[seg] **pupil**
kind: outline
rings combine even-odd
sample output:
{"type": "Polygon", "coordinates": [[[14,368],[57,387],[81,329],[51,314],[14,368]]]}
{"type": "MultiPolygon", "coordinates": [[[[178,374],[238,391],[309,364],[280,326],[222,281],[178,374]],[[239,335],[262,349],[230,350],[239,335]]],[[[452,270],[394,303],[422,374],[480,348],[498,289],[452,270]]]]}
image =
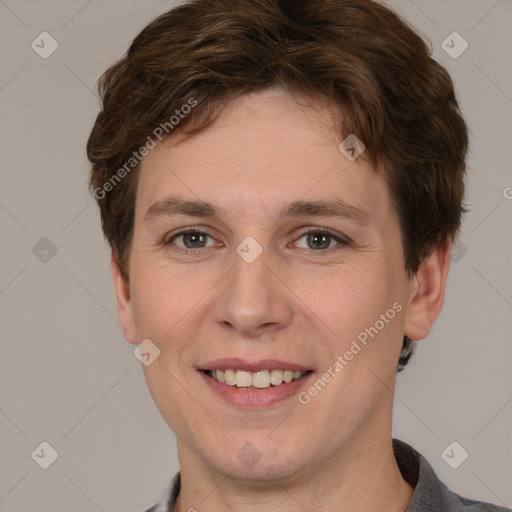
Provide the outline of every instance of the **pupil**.
{"type": "Polygon", "coordinates": [[[308,237],[308,244],[313,241],[313,248],[328,248],[330,236],[323,233],[315,233],[313,234],[309,234],[308,237]],[[320,241],[320,244],[315,243],[320,241]]]}
{"type": "Polygon", "coordinates": [[[198,233],[186,233],[184,236],[184,241],[186,246],[190,248],[193,248],[197,246],[194,244],[202,244],[201,247],[204,245],[205,241],[204,242],[204,237],[202,234],[198,233]]]}

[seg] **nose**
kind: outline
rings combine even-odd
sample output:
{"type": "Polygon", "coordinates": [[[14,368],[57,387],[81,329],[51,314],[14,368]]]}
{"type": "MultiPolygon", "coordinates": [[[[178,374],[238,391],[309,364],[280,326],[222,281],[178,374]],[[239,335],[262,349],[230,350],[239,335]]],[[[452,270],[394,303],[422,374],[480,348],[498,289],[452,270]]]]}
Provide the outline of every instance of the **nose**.
{"type": "Polygon", "coordinates": [[[264,250],[257,259],[249,263],[237,254],[234,254],[233,268],[221,282],[221,289],[214,306],[214,319],[222,328],[232,330],[247,337],[258,337],[264,334],[270,334],[287,326],[291,321],[293,314],[292,293],[284,283],[284,279],[279,274],[279,265],[272,258],[268,250],[264,250]]]}

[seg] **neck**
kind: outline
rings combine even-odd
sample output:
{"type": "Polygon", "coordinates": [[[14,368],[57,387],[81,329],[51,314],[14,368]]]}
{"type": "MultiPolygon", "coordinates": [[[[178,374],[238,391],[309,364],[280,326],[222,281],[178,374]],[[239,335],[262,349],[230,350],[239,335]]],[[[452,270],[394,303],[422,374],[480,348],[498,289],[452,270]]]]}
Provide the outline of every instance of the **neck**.
{"type": "Polygon", "coordinates": [[[350,439],[338,450],[331,453],[329,459],[320,461],[307,471],[298,472],[283,480],[276,480],[269,477],[268,481],[255,483],[236,479],[232,475],[219,473],[199,458],[181,442],[178,442],[182,487],[173,512],[191,512],[206,509],[212,512],[263,512],[272,511],[287,512],[305,510],[312,512],[331,512],[335,510],[346,512],[364,511],[381,512],[404,512],[412,497],[414,490],[402,477],[393,453],[390,430],[383,434],[366,440],[350,439]]]}

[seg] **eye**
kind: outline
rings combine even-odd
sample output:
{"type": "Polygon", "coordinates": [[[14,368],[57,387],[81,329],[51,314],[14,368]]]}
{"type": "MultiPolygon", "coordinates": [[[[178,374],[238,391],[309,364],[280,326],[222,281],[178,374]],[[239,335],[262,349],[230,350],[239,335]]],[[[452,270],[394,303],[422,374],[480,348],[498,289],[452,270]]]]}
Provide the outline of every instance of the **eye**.
{"type": "MultiPolygon", "coordinates": [[[[188,230],[177,233],[169,237],[162,244],[172,250],[188,253],[189,250],[200,254],[202,249],[215,246],[216,242],[211,236],[204,232],[196,229],[188,229],[188,230]]],[[[325,251],[334,247],[348,245],[350,241],[343,237],[320,228],[312,228],[300,235],[293,244],[293,246],[317,252],[325,251]]]]}
{"type": "Polygon", "coordinates": [[[185,250],[190,249],[201,249],[206,247],[210,247],[214,245],[213,240],[208,234],[200,231],[193,230],[189,230],[184,232],[178,233],[172,236],[171,238],[164,242],[166,246],[169,245],[175,245],[180,248],[185,250]],[[181,244],[176,242],[181,239],[181,244]],[[207,244],[209,238],[211,242],[207,244]]]}
{"type": "Polygon", "coordinates": [[[298,241],[304,238],[307,246],[301,248],[310,249],[316,251],[329,249],[336,245],[346,245],[348,242],[342,238],[328,231],[316,228],[307,231],[300,236],[295,243],[299,248],[298,241]]]}

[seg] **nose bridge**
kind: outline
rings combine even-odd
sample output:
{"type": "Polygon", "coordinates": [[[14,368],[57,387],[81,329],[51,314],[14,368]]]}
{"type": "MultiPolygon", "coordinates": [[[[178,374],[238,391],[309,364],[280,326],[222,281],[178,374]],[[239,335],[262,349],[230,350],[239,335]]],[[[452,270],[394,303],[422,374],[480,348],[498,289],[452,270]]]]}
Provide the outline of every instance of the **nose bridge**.
{"type": "Polygon", "coordinates": [[[248,237],[238,245],[233,255],[231,271],[224,282],[222,292],[218,298],[215,310],[215,320],[219,323],[234,328],[247,335],[255,336],[263,330],[274,329],[286,324],[291,319],[291,306],[284,287],[275,274],[275,270],[271,270],[275,263],[270,250],[257,242],[254,238],[248,237]]]}

